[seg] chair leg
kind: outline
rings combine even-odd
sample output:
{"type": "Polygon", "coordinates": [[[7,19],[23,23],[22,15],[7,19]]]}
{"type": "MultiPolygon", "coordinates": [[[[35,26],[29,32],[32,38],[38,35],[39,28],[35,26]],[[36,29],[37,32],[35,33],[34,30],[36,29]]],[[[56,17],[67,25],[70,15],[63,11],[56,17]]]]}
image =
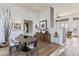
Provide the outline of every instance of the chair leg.
{"type": "Polygon", "coordinates": [[[38,57],[39,56],[38,49],[37,47],[36,49],[38,57]]]}
{"type": "Polygon", "coordinates": [[[39,55],[38,50],[36,47],[34,50],[34,53],[35,51],[37,55],[39,55]]]}
{"type": "Polygon", "coordinates": [[[38,49],[37,51],[37,56],[39,56],[38,49]]]}
{"type": "Polygon", "coordinates": [[[28,50],[26,53],[27,57],[28,55],[28,50]]]}
{"type": "Polygon", "coordinates": [[[32,50],[31,51],[31,55],[33,56],[36,51],[37,56],[38,54],[39,56],[38,50],[36,49],[32,50]]]}
{"type": "Polygon", "coordinates": [[[33,56],[33,51],[31,51],[31,55],[33,56]]]}
{"type": "Polygon", "coordinates": [[[9,48],[9,55],[12,56],[13,54],[13,48],[15,47],[11,46],[9,48]]]}
{"type": "Polygon", "coordinates": [[[31,55],[32,57],[34,53],[34,52],[35,51],[31,49],[30,51],[31,55]]]}
{"type": "Polygon", "coordinates": [[[18,47],[20,56],[21,54],[21,42],[19,42],[19,46],[18,47]]]}
{"type": "Polygon", "coordinates": [[[12,47],[9,47],[9,55],[12,56],[12,47]]]}
{"type": "Polygon", "coordinates": [[[19,53],[16,55],[21,54],[20,46],[18,45],[14,46],[16,47],[16,53],[19,53]]]}

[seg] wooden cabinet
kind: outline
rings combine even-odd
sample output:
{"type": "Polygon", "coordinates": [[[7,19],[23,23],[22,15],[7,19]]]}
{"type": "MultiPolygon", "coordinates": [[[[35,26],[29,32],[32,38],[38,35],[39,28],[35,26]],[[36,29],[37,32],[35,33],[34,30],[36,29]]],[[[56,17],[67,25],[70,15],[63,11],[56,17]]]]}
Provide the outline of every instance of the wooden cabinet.
{"type": "Polygon", "coordinates": [[[71,38],[72,34],[72,31],[68,31],[67,33],[67,37],[70,38],[71,38]]]}
{"type": "Polygon", "coordinates": [[[48,31],[44,32],[46,33],[39,32],[41,33],[37,32],[36,35],[36,39],[42,41],[46,42],[50,42],[50,35],[48,31]]]}

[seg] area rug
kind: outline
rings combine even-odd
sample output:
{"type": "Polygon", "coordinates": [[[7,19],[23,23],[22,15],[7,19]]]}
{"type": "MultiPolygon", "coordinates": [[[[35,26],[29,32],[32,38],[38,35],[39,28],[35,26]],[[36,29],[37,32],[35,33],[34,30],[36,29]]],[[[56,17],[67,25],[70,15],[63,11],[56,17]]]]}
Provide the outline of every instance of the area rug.
{"type": "MultiPolygon", "coordinates": [[[[34,56],[44,56],[48,56],[54,52],[62,46],[59,45],[54,43],[50,43],[44,42],[39,41],[38,43],[38,55],[37,54],[37,53],[34,53],[34,56]]],[[[27,56],[27,53],[26,52],[22,52],[20,53],[16,53],[16,56],[27,56]]],[[[29,51],[28,56],[31,56],[31,53],[29,51]]]]}

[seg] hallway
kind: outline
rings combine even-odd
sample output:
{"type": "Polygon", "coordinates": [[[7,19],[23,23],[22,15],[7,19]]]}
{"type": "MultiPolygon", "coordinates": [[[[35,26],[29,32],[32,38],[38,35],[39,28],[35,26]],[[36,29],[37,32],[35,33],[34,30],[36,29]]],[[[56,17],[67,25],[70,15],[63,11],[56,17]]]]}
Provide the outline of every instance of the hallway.
{"type": "Polygon", "coordinates": [[[60,56],[79,56],[79,38],[75,37],[71,38],[73,39],[67,39],[67,40],[64,52],[61,53],[60,56]]]}

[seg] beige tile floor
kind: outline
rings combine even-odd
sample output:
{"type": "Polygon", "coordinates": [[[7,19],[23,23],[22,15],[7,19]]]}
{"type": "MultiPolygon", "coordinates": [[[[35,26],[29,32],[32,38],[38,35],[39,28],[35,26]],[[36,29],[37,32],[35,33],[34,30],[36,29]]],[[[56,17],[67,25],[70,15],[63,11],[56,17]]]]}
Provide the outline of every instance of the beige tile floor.
{"type": "Polygon", "coordinates": [[[59,55],[62,56],[79,56],[79,38],[78,37],[74,37],[69,39],[67,37],[66,46],[64,47],[64,51],[59,55]]]}
{"type": "Polygon", "coordinates": [[[0,56],[5,56],[9,55],[9,47],[4,47],[6,48],[0,48],[0,56]]]}

